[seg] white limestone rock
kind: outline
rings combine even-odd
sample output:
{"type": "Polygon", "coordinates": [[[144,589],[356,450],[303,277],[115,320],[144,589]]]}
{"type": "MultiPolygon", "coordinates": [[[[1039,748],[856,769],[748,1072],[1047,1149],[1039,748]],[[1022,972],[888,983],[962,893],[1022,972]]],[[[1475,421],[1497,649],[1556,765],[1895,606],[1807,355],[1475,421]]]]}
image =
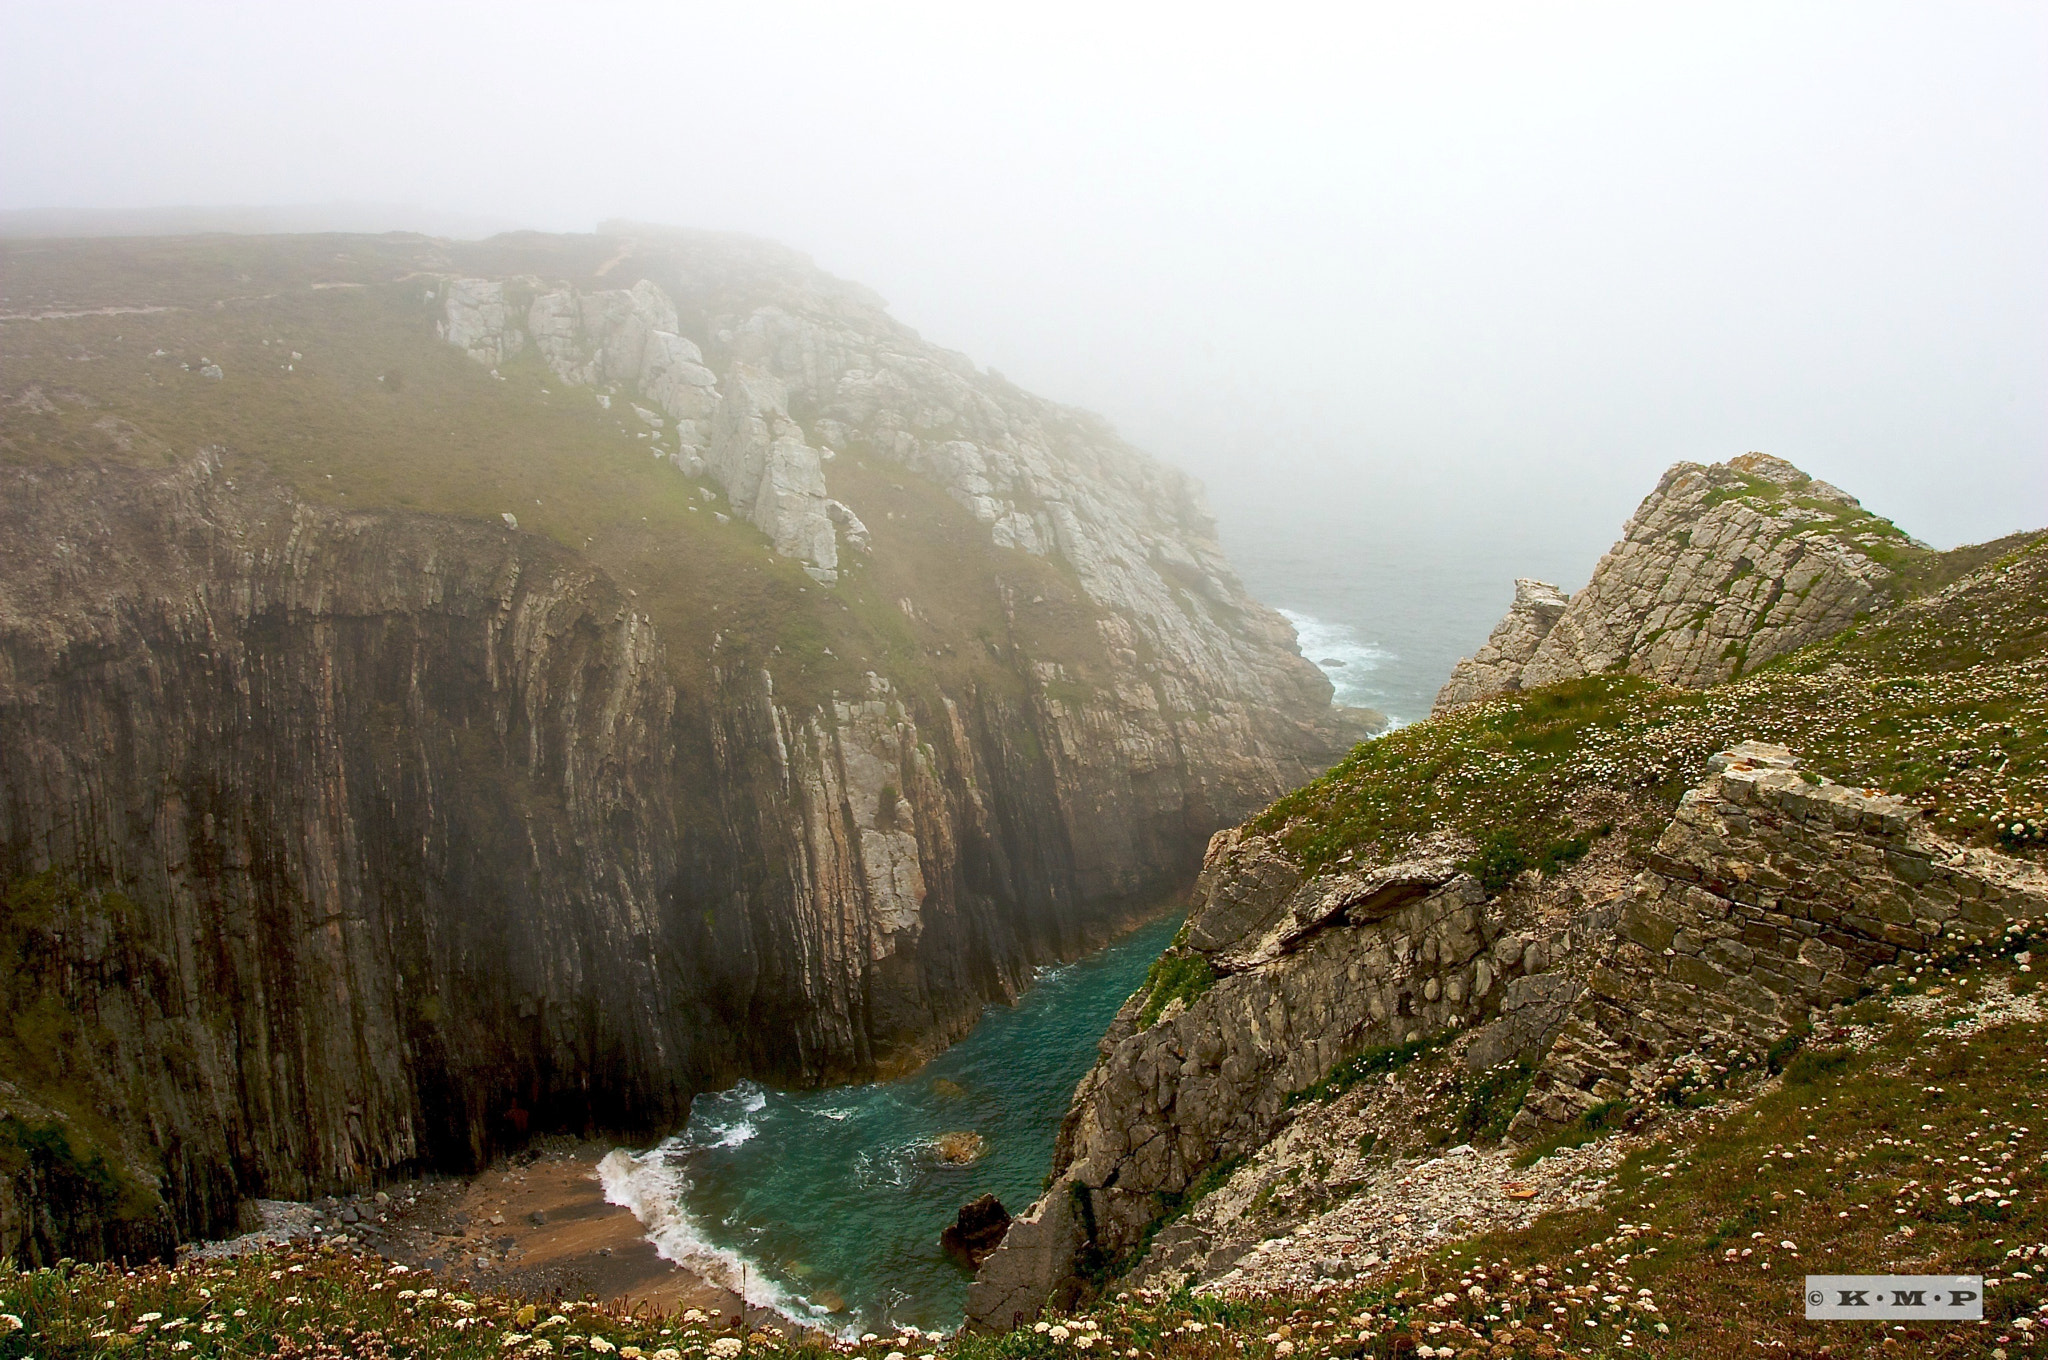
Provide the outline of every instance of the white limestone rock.
{"type": "Polygon", "coordinates": [[[1753,452],[1712,467],[1684,461],[1672,467],[1626,525],[1622,539],[1602,558],[1586,587],[1572,597],[1547,628],[1518,601],[1482,651],[1458,667],[1437,700],[1438,709],[1496,694],[1617,669],[1676,685],[1698,688],[1726,681],[1770,659],[1832,635],[1866,611],[1889,604],[1894,573],[1883,558],[1899,548],[1919,546],[1887,521],[1862,511],[1853,498],[1774,457],[1753,452]]]}
{"type": "Polygon", "coordinates": [[[1119,621],[1126,634],[1105,655],[1113,677],[1093,678],[1105,708],[1092,716],[1070,712],[1071,741],[1091,748],[1110,729],[1126,752],[1154,752],[1165,770],[1186,741],[1229,754],[1213,788],[1218,805],[1252,804],[1321,770],[1321,764],[1279,755],[1314,730],[1332,758],[1370,730],[1333,713],[1327,679],[1299,654],[1287,621],[1250,598],[1223,556],[1198,483],[1126,446],[1100,418],[1035,398],[896,323],[872,294],[751,242],[685,246],[669,263],[712,356],[681,334],[678,301],[650,280],[593,294],[535,283],[524,326],[554,372],[570,383],[618,385],[674,423],[676,469],[715,481],[778,552],[828,581],[841,568],[840,554],[875,551],[858,503],[832,496],[825,467],[831,457],[890,460],[939,486],[993,547],[1064,560],[1094,609],[1119,621]]]}
{"type": "Polygon", "coordinates": [[[849,506],[839,500],[828,500],[825,507],[828,516],[843,534],[850,549],[863,553],[870,553],[872,549],[871,537],[865,524],[849,506]]]}
{"type": "Polygon", "coordinates": [[[444,315],[438,328],[442,337],[490,368],[524,349],[525,333],[511,324],[503,280],[451,279],[444,290],[444,315]]]}
{"type": "Polygon", "coordinates": [[[706,465],[728,494],[735,510],[767,533],[776,552],[827,571],[838,567],[837,539],[819,453],[805,442],[801,428],[787,415],[787,394],[780,380],[758,370],[737,366],[727,375],[726,391],[713,418],[706,465]]]}

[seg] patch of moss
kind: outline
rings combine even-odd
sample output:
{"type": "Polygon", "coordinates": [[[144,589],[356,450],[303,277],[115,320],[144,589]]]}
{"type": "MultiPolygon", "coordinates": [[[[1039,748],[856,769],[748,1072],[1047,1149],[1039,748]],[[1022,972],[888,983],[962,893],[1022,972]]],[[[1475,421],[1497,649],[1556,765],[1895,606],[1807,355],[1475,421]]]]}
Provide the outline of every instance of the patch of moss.
{"type": "Polygon", "coordinates": [[[1163,953],[1151,966],[1141,992],[1146,998],[1137,1018],[1137,1027],[1141,1030],[1150,1028],[1172,1001],[1181,1000],[1190,1006],[1215,984],[1216,975],[1206,956],[1176,944],[1163,953]]]}

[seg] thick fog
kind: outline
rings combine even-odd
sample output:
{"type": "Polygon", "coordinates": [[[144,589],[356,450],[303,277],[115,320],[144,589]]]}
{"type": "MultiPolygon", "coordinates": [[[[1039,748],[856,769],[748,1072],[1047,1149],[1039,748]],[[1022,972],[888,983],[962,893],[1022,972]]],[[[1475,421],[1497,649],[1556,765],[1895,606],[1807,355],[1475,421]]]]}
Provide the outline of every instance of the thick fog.
{"type": "Polygon", "coordinates": [[[210,205],[358,206],[328,213],[337,224],[480,232],[495,223],[583,231],[612,216],[759,233],[879,290],[905,322],[1033,389],[1105,412],[1135,441],[1204,475],[1225,520],[1297,514],[1307,533],[1522,540],[1559,577],[1582,574],[1665,464],[1761,449],[1792,459],[1941,546],[2048,523],[2048,14],[2039,4],[1395,5],[386,4],[8,5],[0,16],[0,209],[210,205]]]}

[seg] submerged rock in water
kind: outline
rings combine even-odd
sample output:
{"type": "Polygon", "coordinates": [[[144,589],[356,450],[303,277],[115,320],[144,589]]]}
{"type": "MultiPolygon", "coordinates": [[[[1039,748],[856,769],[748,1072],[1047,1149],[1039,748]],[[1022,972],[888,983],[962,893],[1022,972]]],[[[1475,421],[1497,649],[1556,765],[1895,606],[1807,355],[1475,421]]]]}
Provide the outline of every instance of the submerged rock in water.
{"type": "Polygon", "coordinates": [[[935,1140],[935,1151],[940,1161],[948,1164],[965,1165],[979,1160],[988,1150],[988,1142],[982,1135],[969,1131],[956,1131],[942,1134],[935,1140]]]}
{"type": "Polygon", "coordinates": [[[986,1193],[959,1209],[955,1223],[944,1230],[940,1237],[940,1244],[945,1251],[974,1269],[999,1246],[1012,1218],[995,1195],[986,1193]]]}
{"type": "Polygon", "coordinates": [[[933,1094],[943,1099],[949,1100],[963,1098],[966,1094],[965,1089],[956,1082],[943,1078],[937,1078],[932,1083],[932,1090],[933,1094]]]}

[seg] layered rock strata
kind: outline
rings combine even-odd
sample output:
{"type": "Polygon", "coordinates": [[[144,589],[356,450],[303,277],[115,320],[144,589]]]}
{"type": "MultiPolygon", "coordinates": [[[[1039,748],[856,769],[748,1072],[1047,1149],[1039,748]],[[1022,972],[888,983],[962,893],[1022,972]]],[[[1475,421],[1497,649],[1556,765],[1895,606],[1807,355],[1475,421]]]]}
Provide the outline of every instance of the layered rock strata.
{"type": "MultiPolygon", "coordinates": [[[[1807,777],[1785,749],[1747,742],[1715,758],[1709,779],[1686,794],[1643,869],[1618,890],[1564,914],[1485,895],[1446,859],[1302,878],[1270,842],[1229,832],[1214,841],[1182,947],[1199,949],[1222,976],[1191,1004],[1170,1003],[1152,1028],[1138,1029],[1142,993],[1119,1013],[1061,1128],[1050,1190],[1017,1219],[972,1286],[969,1317],[979,1327],[1007,1328],[1077,1294],[1090,1263],[1212,1279],[1254,1244],[1216,1228],[1168,1228],[1142,1259],[1133,1255],[1205,1169],[1262,1152],[1267,1185],[1292,1116],[1290,1099],[1363,1050],[1433,1037],[1450,1044],[1474,1073],[1527,1061],[1535,1072],[1508,1136],[1527,1140],[1605,1101],[1646,1101],[1718,1063],[1753,1061],[1821,1009],[1902,974],[1941,946],[1994,940],[2009,922],[2048,914],[2048,878],[2032,865],[1982,850],[1962,852],[1930,835],[1909,803],[1807,777]]],[[[1560,881],[1564,903],[1582,896],[1560,881]]]]}
{"type": "Polygon", "coordinates": [[[1898,798],[1809,779],[1784,748],[1747,742],[1716,760],[1721,770],[1687,794],[1637,880],[1617,899],[1617,931],[1540,1068],[1510,1136],[1529,1137],[1606,1100],[1640,1100],[1733,1054],[1752,1058],[1824,1008],[1861,993],[1873,980],[1942,946],[1995,939],[2011,921],[2048,918],[2048,877],[2030,864],[1985,851],[1961,851],[1926,832],[1919,808],[1898,798]]]}
{"type": "Polygon", "coordinates": [[[1769,455],[1749,453],[1721,465],[1675,464],[1643,502],[1582,590],[1567,598],[1547,583],[1518,580],[1514,605],[1479,653],[1460,662],[1436,699],[1436,712],[1498,694],[1614,669],[1696,689],[1728,680],[1770,659],[1834,634],[1892,599],[1894,574],[1886,562],[1894,550],[1915,544],[1888,522],[1864,511],[1853,497],[1769,455]]]}
{"type": "Polygon", "coordinates": [[[1052,1187],[1016,1221],[971,1288],[967,1312],[976,1325],[1001,1328],[1032,1319],[1045,1304],[1077,1289],[1076,1260],[1126,1257],[1158,1217],[1163,1197],[1180,1196],[1211,1166],[1253,1152],[1285,1127],[1292,1094],[1313,1085],[1351,1054],[1481,1025],[1497,1062],[1541,1052],[1575,994],[1587,943],[1612,929],[1607,913],[1543,920],[1507,916],[1447,854],[1379,869],[1303,879],[1267,839],[1226,831],[1213,842],[1194,899],[1184,943],[1223,975],[1191,1005],[1171,1002],[1150,1028],[1138,1028],[1143,995],[1124,1006],[1103,1042],[1104,1057],[1078,1088],[1059,1135],[1052,1187]]]}

